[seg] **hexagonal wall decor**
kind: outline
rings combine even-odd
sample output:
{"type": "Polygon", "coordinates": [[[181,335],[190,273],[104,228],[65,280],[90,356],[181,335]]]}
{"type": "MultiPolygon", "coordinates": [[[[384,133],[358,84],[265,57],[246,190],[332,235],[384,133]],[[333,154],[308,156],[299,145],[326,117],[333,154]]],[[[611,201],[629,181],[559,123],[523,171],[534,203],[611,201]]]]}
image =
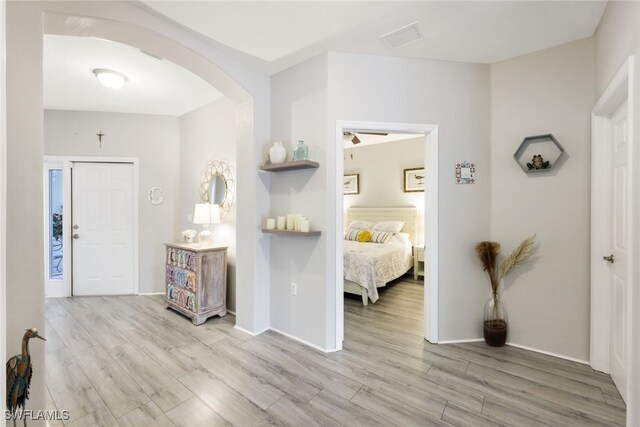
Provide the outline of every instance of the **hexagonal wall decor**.
{"type": "Polygon", "coordinates": [[[533,173],[544,172],[552,170],[556,164],[564,154],[565,150],[552,134],[541,135],[526,137],[520,145],[514,155],[514,159],[518,163],[525,173],[533,173]]]}

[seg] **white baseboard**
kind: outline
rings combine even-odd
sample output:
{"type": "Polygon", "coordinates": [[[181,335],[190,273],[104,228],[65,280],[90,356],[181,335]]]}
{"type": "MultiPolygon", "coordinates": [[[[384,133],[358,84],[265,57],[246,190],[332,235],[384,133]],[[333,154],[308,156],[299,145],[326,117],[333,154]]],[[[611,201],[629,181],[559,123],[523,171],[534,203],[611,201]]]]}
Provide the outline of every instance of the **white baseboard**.
{"type": "Polygon", "coordinates": [[[510,346],[526,350],[535,352],[546,355],[579,363],[583,364],[590,365],[590,362],[583,360],[563,355],[534,348],[510,342],[505,343],[510,346]]]}
{"type": "MultiPolygon", "coordinates": [[[[589,365],[591,364],[587,361],[559,354],[546,351],[531,347],[518,344],[511,342],[506,342],[506,345],[542,354],[550,356],[583,364],[589,365]]],[[[485,340],[482,338],[477,338],[475,339],[449,340],[440,341],[436,344],[455,344],[464,343],[481,342],[485,340]]]]}
{"type": "Polygon", "coordinates": [[[254,337],[263,333],[270,329],[269,328],[265,328],[265,329],[256,333],[251,332],[237,325],[234,325],[234,328],[239,330],[250,335],[250,336],[254,337]]]}
{"type": "Polygon", "coordinates": [[[139,293],[136,295],[140,296],[144,296],[157,295],[164,295],[164,292],[157,292],[153,293],[139,293]]]}
{"type": "Polygon", "coordinates": [[[454,344],[465,343],[480,342],[485,340],[482,338],[473,338],[471,339],[451,340],[441,340],[436,343],[439,344],[454,344]]]}
{"type": "Polygon", "coordinates": [[[274,328],[267,328],[257,333],[253,333],[235,324],[234,328],[237,329],[254,337],[263,333],[270,330],[302,344],[325,353],[334,352],[338,350],[329,350],[321,348],[311,343],[279,330],[274,328]]]}
{"type": "Polygon", "coordinates": [[[229,310],[227,310],[227,313],[233,314],[235,317],[236,313],[236,312],[229,310]]]}
{"type": "Polygon", "coordinates": [[[325,353],[328,353],[338,351],[336,350],[330,350],[324,349],[318,346],[299,338],[274,328],[268,328],[271,330],[288,338],[315,349],[321,351],[325,353]]]}

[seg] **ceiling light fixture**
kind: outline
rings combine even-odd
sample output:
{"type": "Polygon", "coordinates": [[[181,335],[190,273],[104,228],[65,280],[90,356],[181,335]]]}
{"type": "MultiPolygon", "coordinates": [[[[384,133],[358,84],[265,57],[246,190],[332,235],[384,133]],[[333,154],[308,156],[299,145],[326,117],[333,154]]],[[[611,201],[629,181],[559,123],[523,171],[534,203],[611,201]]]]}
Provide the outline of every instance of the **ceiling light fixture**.
{"type": "Polygon", "coordinates": [[[105,69],[94,69],[93,72],[102,85],[108,88],[118,89],[122,87],[127,80],[127,77],[123,74],[116,71],[105,69]]]}

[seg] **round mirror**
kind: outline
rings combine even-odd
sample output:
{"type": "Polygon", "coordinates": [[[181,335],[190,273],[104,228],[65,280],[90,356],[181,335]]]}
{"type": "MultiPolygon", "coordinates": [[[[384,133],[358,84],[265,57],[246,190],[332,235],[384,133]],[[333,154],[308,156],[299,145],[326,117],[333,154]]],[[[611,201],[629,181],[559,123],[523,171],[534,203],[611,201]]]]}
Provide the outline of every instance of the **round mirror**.
{"type": "Polygon", "coordinates": [[[221,218],[224,218],[233,205],[235,193],[235,186],[232,171],[227,161],[214,159],[207,164],[201,175],[200,187],[199,191],[202,202],[215,204],[219,205],[221,218]]]}
{"type": "Polygon", "coordinates": [[[212,175],[209,181],[207,190],[208,202],[215,204],[222,205],[226,197],[226,183],[224,178],[221,175],[217,174],[216,175],[212,175]]]}

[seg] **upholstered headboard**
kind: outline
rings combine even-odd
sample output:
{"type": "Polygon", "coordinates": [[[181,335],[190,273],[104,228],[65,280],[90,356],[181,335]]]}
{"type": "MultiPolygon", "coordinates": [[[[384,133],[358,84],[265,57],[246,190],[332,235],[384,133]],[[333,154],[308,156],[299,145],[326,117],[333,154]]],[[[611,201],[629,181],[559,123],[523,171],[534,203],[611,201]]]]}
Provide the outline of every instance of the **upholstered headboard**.
{"type": "Polygon", "coordinates": [[[347,227],[352,221],[357,220],[374,222],[387,221],[403,221],[404,225],[401,231],[409,234],[412,243],[416,243],[417,223],[416,225],[417,215],[417,209],[413,206],[408,206],[404,207],[352,207],[347,210],[347,221],[344,227],[347,227]]]}

